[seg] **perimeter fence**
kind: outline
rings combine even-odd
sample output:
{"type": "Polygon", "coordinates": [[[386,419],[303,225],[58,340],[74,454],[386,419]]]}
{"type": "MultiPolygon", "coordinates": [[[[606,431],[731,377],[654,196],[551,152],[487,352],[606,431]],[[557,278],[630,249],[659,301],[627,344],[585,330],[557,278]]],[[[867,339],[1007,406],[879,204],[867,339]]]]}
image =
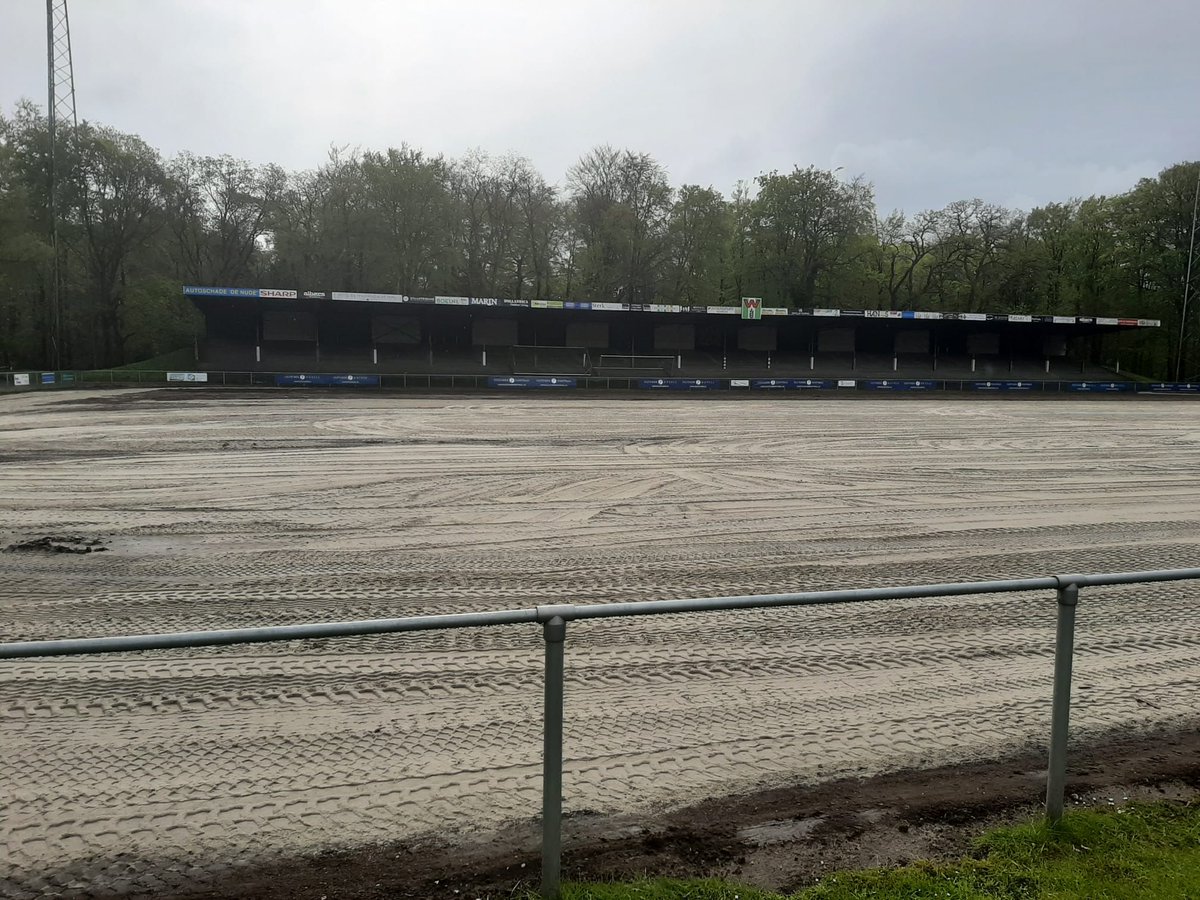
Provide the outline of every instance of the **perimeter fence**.
{"type": "Polygon", "coordinates": [[[494,375],[490,374],[352,373],[237,371],[169,372],[165,370],[116,369],[112,370],[37,372],[0,372],[0,392],[111,386],[155,386],[187,389],[225,387],[248,388],[287,388],[412,391],[529,391],[546,392],[626,390],[646,392],[724,392],[746,394],[825,392],[839,396],[864,391],[886,394],[920,394],[954,392],[1037,396],[1054,395],[1155,395],[1200,397],[1200,382],[1160,382],[1117,380],[1039,380],[1004,378],[965,378],[945,379],[870,377],[734,377],[711,375],[698,377],[662,376],[648,372],[626,376],[556,374],[494,375]]]}
{"type": "Polygon", "coordinates": [[[541,889],[543,897],[554,900],[561,898],[564,686],[564,664],[567,623],[591,619],[787,607],[1054,590],[1058,602],[1045,815],[1052,824],[1063,816],[1076,608],[1083,588],[1200,579],[1200,568],[1105,574],[1048,576],[1004,580],[812,592],[579,605],[561,604],[500,611],[206,631],[1,643],[0,660],[155,650],[525,624],[541,625],[544,641],[542,856],[541,889]]]}

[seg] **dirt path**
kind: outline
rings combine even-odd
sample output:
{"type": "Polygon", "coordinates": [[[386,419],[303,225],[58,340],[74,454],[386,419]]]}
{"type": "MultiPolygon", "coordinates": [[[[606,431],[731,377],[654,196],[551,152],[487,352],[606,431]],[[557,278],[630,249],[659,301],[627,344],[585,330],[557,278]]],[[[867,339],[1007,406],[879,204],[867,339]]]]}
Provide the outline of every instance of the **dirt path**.
{"type": "MultiPolygon", "coordinates": [[[[17,552],[0,554],[0,626],[6,639],[143,632],[588,602],[1194,565],[1200,555],[1200,405],[1167,403],[642,401],[537,402],[520,398],[259,397],[100,392],[0,398],[0,547],[54,534],[103,541],[103,554],[17,552]]],[[[0,665],[0,754],[6,760],[3,894],[61,887],[168,892],[277,855],[453,831],[468,839],[539,810],[540,636],[532,627],[0,665]]],[[[734,792],[996,757],[1039,745],[1047,729],[1054,607],[1050,597],[985,596],[974,599],[573,624],[568,640],[566,806],[574,816],[644,814],[734,792]]],[[[1200,666],[1200,587],[1174,585],[1087,591],[1079,615],[1075,733],[1192,725],[1200,666]]]]}
{"type": "MultiPolygon", "coordinates": [[[[567,822],[563,874],[572,881],[608,881],[646,877],[721,877],[788,894],[838,870],[901,865],[917,860],[956,859],[970,852],[972,839],[989,829],[1042,816],[1045,753],[1027,753],[1003,759],[801,785],[708,800],[663,814],[636,816],[579,816],[567,822]]],[[[301,896],[343,900],[511,898],[522,888],[536,889],[540,862],[535,827],[525,822],[472,842],[399,842],[340,852],[319,852],[225,874],[200,892],[182,892],[178,900],[286,900],[301,896]]],[[[1109,808],[1131,802],[1196,802],[1200,795],[1200,732],[1109,737],[1086,747],[1072,748],[1067,808],[1109,808]]]]}

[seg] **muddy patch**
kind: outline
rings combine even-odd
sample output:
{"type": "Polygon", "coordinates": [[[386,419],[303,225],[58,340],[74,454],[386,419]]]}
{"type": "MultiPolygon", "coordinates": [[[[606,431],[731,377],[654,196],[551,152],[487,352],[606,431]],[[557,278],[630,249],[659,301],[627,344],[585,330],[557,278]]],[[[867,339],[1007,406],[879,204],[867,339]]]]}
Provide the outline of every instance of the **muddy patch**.
{"type": "Polygon", "coordinates": [[[103,540],[74,535],[46,535],[35,538],[10,544],[3,548],[4,553],[26,553],[86,554],[109,551],[103,540]]]}

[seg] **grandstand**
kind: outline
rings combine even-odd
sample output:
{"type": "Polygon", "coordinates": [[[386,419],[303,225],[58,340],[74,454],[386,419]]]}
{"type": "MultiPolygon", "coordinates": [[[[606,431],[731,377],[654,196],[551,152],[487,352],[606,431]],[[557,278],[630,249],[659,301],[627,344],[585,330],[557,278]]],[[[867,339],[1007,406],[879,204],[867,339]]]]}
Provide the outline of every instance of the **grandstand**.
{"type": "Polygon", "coordinates": [[[1107,380],[1136,367],[1149,339],[1162,334],[1157,320],[1076,316],[819,309],[764,309],[762,320],[742,320],[737,307],[701,307],[450,297],[420,298],[381,294],[188,286],[183,290],[205,317],[205,336],[198,349],[198,367],[219,371],[414,374],[728,378],[936,379],[1107,380]]]}

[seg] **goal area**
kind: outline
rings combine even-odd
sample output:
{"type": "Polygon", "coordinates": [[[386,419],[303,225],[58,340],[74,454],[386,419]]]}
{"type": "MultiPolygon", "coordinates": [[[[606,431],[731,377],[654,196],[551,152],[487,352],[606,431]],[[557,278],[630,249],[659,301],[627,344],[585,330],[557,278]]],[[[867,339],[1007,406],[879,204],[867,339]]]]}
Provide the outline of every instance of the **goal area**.
{"type": "Polygon", "coordinates": [[[513,345],[511,349],[511,362],[513,374],[520,375],[566,375],[585,376],[591,373],[591,361],[587,347],[568,347],[521,345],[513,345]]]}

